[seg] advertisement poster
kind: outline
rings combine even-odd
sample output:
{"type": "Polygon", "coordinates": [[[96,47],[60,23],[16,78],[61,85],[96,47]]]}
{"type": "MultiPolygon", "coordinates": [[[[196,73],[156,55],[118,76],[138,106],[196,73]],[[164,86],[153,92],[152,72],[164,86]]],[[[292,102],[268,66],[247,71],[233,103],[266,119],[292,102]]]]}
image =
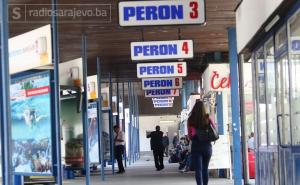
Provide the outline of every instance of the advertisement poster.
{"type": "Polygon", "coordinates": [[[97,103],[90,103],[88,107],[88,135],[89,153],[89,159],[91,164],[95,163],[99,163],[99,141],[98,127],[97,120],[97,103]]]}
{"type": "Polygon", "coordinates": [[[38,175],[39,174],[52,174],[52,154],[51,147],[52,149],[51,130],[51,112],[50,79],[50,72],[44,72],[33,75],[13,80],[10,87],[11,93],[12,138],[13,149],[12,150],[13,169],[15,173],[26,173],[38,175]]]}

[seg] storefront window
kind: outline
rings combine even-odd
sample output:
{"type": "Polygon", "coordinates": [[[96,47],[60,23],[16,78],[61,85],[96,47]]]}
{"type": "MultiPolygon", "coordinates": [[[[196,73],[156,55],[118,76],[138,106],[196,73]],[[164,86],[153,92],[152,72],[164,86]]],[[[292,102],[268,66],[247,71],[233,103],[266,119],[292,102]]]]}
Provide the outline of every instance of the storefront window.
{"type": "Polygon", "coordinates": [[[300,14],[299,12],[289,20],[289,45],[291,70],[290,74],[291,74],[291,109],[292,131],[292,141],[293,145],[300,145],[300,85],[299,81],[300,77],[300,27],[300,14]]]}
{"type": "Polygon", "coordinates": [[[266,101],[268,120],[268,145],[276,145],[277,143],[277,130],[276,109],[276,99],[275,78],[275,67],[274,50],[273,37],[266,43],[265,47],[265,51],[266,71],[266,97],[267,101],[266,101]]]}
{"type": "Polygon", "coordinates": [[[257,80],[258,88],[257,86],[258,96],[258,110],[259,116],[258,114],[259,141],[260,141],[259,145],[262,146],[266,146],[267,144],[267,136],[266,117],[266,108],[265,81],[265,64],[263,48],[260,48],[256,54],[256,61],[257,67],[256,65],[257,73],[257,80]]]}

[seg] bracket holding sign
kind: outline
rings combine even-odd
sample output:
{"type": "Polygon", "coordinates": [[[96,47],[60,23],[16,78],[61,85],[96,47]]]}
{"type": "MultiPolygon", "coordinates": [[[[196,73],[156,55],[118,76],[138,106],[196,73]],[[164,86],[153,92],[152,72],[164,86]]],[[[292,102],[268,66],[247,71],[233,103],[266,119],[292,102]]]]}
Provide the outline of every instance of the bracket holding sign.
{"type": "Polygon", "coordinates": [[[185,77],[187,74],[187,69],[186,62],[172,62],[170,63],[143,63],[137,64],[137,77],[140,78],[150,78],[169,77],[185,77]]]}
{"type": "Polygon", "coordinates": [[[191,40],[173,40],[171,41],[162,41],[140,42],[132,42],[131,45],[131,59],[134,61],[148,60],[169,59],[186,59],[193,58],[193,41],[191,40]]]}
{"type": "Polygon", "coordinates": [[[120,26],[142,26],[165,25],[180,25],[203,24],[205,21],[205,4],[204,0],[168,0],[164,1],[135,1],[119,2],[119,22],[120,26]]]}
{"type": "Polygon", "coordinates": [[[180,77],[176,77],[172,78],[152,78],[142,79],[142,89],[145,90],[162,89],[181,89],[182,87],[182,78],[180,77]]]}

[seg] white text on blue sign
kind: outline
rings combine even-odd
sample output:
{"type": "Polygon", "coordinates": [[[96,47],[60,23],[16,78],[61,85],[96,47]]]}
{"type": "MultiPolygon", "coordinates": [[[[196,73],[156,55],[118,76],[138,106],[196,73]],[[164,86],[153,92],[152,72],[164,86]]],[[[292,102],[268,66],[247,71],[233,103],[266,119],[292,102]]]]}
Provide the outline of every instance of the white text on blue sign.
{"type": "Polygon", "coordinates": [[[149,25],[174,25],[197,24],[203,24],[205,21],[205,7],[204,0],[168,0],[164,1],[135,1],[119,2],[119,24],[122,26],[142,26],[149,25]]]}
{"type": "Polygon", "coordinates": [[[169,103],[171,104],[154,104],[154,108],[169,108],[173,107],[173,103],[169,103]]]}
{"type": "Polygon", "coordinates": [[[164,41],[142,42],[132,42],[131,45],[131,58],[133,61],[148,60],[169,59],[182,59],[193,58],[193,41],[191,40],[176,40],[174,41],[164,41]]]}
{"type": "Polygon", "coordinates": [[[174,62],[170,63],[143,63],[137,64],[137,77],[140,78],[149,78],[168,77],[183,77],[187,75],[187,70],[186,63],[184,62],[174,62]]]}
{"type": "Polygon", "coordinates": [[[142,86],[143,90],[160,89],[181,89],[182,87],[182,78],[180,77],[176,77],[172,78],[152,78],[142,79],[142,86]]]}
{"type": "Polygon", "coordinates": [[[158,89],[154,90],[146,90],[145,93],[145,97],[170,97],[179,96],[179,90],[177,89],[158,89]]]}

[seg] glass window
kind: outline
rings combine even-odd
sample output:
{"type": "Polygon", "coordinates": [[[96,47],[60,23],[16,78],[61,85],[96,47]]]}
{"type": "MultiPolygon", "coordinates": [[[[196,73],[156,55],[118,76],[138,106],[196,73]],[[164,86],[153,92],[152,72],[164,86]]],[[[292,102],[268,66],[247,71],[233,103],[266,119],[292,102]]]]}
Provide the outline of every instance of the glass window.
{"type": "Polygon", "coordinates": [[[282,53],[282,52],[286,50],[287,42],[287,35],[286,28],[284,25],[276,35],[275,39],[276,45],[276,53],[277,55],[282,53]]]}
{"type": "Polygon", "coordinates": [[[258,97],[258,119],[259,137],[259,145],[262,146],[266,146],[267,144],[267,136],[266,117],[266,108],[265,81],[265,64],[263,48],[262,48],[258,50],[256,54],[256,61],[257,67],[256,65],[257,75],[257,81],[258,87],[257,85],[258,97]]]}
{"type": "Polygon", "coordinates": [[[291,72],[290,70],[291,78],[291,109],[292,131],[292,141],[293,145],[300,145],[300,85],[299,81],[300,77],[300,27],[300,14],[299,12],[289,20],[289,24],[288,28],[289,32],[289,44],[290,58],[291,72]]]}
{"type": "Polygon", "coordinates": [[[268,123],[268,145],[277,145],[277,134],[276,105],[276,99],[275,78],[275,68],[274,49],[274,45],[273,38],[271,38],[265,45],[265,52],[266,72],[266,96],[267,102],[266,100],[267,113],[268,119],[267,117],[268,123]]]}

